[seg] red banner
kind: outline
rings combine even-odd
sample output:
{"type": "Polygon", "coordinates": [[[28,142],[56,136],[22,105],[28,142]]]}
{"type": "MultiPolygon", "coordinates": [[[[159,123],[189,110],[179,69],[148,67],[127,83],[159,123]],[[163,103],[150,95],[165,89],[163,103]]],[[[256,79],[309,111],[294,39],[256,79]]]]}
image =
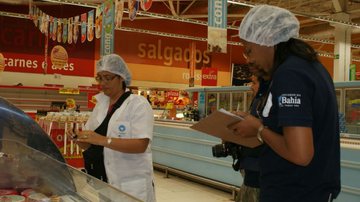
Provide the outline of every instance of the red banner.
{"type": "MultiPolygon", "coordinates": [[[[26,54],[8,53],[4,52],[3,54],[5,59],[5,71],[10,72],[36,73],[40,74],[44,73],[44,55],[34,55],[26,54]]],[[[47,74],[56,74],[77,76],[94,77],[94,62],[91,60],[76,58],[69,58],[68,63],[61,68],[57,67],[50,62],[49,63],[47,69],[47,74]]],[[[50,61],[50,59],[47,60],[50,61]]]]}
{"type": "Polygon", "coordinates": [[[203,68],[202,71],[202,78],[201,85],[204,86],[217,86],[217,77],[218,69],[216,68],[203,68]]]}
{"type": "Polygon", "coordinates": [[[57,74],[79,76],[94,77],[95,42],[75,43],[70,44],[57,42],[52,40],[48,40],[48,51],[50,54],[55,46],[61,46],[64,50],[61,55],[67,55],[68,59],[64,66],[61,68],[53,66],[52,61],[62,59],[65,61],[65,58],[57,58],[58,55],[52,55],[53,59],[49,53],[47,59],[48,63],[46,72],[44,70],[45,35],[40,32],[38,26],[37,28],[31,20],[6,17],[0,16],[0,42],[1,52],[4,56],[5,60],[5,71],[11,72],[38,73],[57,74]]]}

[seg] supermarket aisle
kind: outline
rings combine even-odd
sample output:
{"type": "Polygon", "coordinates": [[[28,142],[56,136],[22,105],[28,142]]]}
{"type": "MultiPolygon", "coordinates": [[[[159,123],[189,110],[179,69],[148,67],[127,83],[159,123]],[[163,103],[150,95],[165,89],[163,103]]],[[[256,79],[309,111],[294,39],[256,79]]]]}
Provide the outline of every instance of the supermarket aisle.
{"type": "Polygon", "coordinates": [[[158,171],[154,171],[155,175],[155,181],[157,202],[229,202],[233,201],[231,193],[229,193],[209,187],[184,179],[177,177],[178,176],[169,175],[169,178],[165,178],[165,173],[158,171]]]}

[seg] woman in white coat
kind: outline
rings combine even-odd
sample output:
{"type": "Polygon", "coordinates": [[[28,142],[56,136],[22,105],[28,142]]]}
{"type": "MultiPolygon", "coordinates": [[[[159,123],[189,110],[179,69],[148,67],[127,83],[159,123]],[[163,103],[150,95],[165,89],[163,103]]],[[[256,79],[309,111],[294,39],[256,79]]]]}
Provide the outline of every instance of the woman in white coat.
{"type": "Polygon", "coordinates": [[[151,145],[154,121],[152,109],[146,98],[136,95],[130,93],[126,88],[131,82],[131,76],[126,64],[121,57],[115,54],[111,54],[101,58],[96,65],[96,70],[97,74],[96,79],[101,86],[102,92],[96,95],[97,103],[89,119],[86,124],[86,130],[80,131],[76,131],[76,134],[68,134],[76,137],[77,143],[86,151],[89,146],[94,145],[103,146],[104,164],[108,183],[129,194],[143,201],[150,202],[156,201],[153,180],[153,170],[151,145]],[[105,129],[106,134],[102,135],[96,132],[101,128],[105,129]],[[122,101],[121,106],[115,109],[120,100],[122,101]],[[105,123],[107,118],[108,124],[105,123]]]}

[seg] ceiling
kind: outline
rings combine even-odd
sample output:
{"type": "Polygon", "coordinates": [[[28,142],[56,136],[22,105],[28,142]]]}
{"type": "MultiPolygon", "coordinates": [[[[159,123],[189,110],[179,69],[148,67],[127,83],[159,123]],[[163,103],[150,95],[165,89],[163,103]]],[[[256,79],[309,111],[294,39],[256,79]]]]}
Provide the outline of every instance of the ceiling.
{"type": "MultiPolygon", "coordinates": [[[[295,13],[301,23],[300,38],[309,42],[319,53],[333,58],[334,48],[334,43],[335,25],[347,28],[351,31],[352,57],[353,60],[360,60],[360,0],[248,0],[244,1],[238,0],[228,0],[228,30],[229,40],[234,42],[238,41],[237,37],[231,37],[237,35],[237,29],[242,19],[247,12],[253,5],[262,4],[266,4],[273,5],[285,8],[295,13]]],[[[171,32],[165,24],[163,29],[157,30],[153,30],[150,22],[154,22],[160,18],[164,21],[174,24],[174,21],[181,23],[189,23],[204,27],[204,35],[196,33],[186,32],[180,30],[172,34],[181,34],[182,37],[204,37],[206,41],[207,8],[208,0],[153,0],[152,6],[147,12],[143,11],[139,12],[136,20],[148,20],[149,26],[143,27],[142,30],[154,31],[158,34],[171,32]]],[[[65,5],[91,7],[101,4],[105,0],[73,0],[69,1],[65,0],[33,0],[36,5],[43,6],[54,6],[65,5]]],[[[5,7],[24,6],[28,5],[29,0],[0,0],[0,12],[6,10],[5,7]]],[[[127,0],[125,0],[125,8],[127,8],[127,0]]],[[[123,18],[125,21],[129,18],[123,18]]]]}

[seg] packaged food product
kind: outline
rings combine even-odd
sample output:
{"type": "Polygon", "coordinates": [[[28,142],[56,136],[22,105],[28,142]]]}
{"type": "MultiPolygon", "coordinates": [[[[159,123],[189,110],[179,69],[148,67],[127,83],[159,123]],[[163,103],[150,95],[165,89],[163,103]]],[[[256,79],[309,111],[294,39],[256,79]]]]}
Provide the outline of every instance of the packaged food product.
{"type": "Polygon", "coordinates": [[[18,195],[6,195],[4,196],[0,196],[0,201],[3,202],[25,202],[25,197],[18,195]]]}
{"type": "Polygon", "coordinates": [[[26,189],[22,191],[21,194],[23,196],[27,198],[29,195],[36,193],[36,191],[32,189],[26,189]]]}
{"type": "Polygon", "coordinates": [[[45,195],[41,193],[32,193],[34,194],[30,194],[27,199],[27,202],[50,202],[50,198],[45,195]]]}
{"type": "Polygon", "coordinates": [[[18,194],[16,190],[14,189],[0,189],[0,196],[9,195],[17,195],[18,194]]]}
{"type": "Polygon", "coordinates": [[[50,198],[50,201],[53,202],[60,202],[61,200],[60,196],[56,195],[52,195],[50,198]]]}

